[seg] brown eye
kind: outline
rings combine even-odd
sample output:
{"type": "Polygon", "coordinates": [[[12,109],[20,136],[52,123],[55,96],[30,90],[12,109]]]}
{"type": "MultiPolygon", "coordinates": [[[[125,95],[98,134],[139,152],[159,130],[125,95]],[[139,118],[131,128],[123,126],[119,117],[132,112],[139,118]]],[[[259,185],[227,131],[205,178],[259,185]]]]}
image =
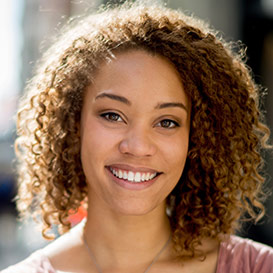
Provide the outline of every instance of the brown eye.
{"type": "Polygon", "coordinates": [[[168,119],[167,119],[160,121],[158,124],[160,125],[157,125],[163,128],[172,129],[180,126],[179,125],[176,121],[175,121],[168,119]]]}
{"type": "Polygon", "coordinates": [[[102,115],[100,116],[107,120],[111,122],[118,122],[122,121],[122,118],[120,117],[121,116],[113,112],[110,112],[106,113],[100,114],[102,115]]]}

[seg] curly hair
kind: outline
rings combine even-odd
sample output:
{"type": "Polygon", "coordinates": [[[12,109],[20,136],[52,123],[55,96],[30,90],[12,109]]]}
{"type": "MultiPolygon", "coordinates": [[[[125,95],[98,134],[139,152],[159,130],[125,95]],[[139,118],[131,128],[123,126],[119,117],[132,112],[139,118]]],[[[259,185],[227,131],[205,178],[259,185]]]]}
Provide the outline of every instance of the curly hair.
{"type": "Polygon", "coordinates": [[[220,239],[222,235],[230,234],[240,227],[243,218],[260,219],[264,213],[262,202],[265,197],[263,190],[264,179],[261,174],[262,163],[261,150],[271,148],[268,144],[269,130],[263,122],[263,117],[259,108],[260,88],[253,82],[250,69],[245,65],[244,50],[236,50],[232,43],[227,43],[202,21],[178,11],[155,5],[138,4],[125,4],[120,7],[109,8],[85,17],[65,31],[54,45],[44,55],[39,65],[35,76],[28,84],[18,112],[18,137],[16,141],[16,148],[18,157],[19,185],[17,204],[21,217],[34,212],[43,218],[43,236],[48,238],[47,232],[54,225],[58,225],[61,233],[71,228],[67,217],[77,210],[82,203],[86,203],[87,187],[80,157],[80,137],[79,128],[84,92],[94,79],[96,70],[103,61],[114,58],[116,53],[137,49],[161,56],[173,63],[180,75],[184,88],[191,100],[192,108],[189,150],[185,168],[177,185],[167,199],[167,205],[173,235],[174,249],[179,257],[187,254],[195,255],[202,238],[208,237],[220,239]]]}

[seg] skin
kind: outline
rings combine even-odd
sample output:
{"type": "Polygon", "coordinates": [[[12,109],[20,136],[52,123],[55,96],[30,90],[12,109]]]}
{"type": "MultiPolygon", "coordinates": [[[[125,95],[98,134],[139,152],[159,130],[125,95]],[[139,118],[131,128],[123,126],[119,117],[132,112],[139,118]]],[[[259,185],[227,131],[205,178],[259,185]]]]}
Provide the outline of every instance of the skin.
{"type": "MultiPolygon", "coordinates": [[[[46,252],[54,268],[62,272],[98,272],[83,245],[81,238],[83,231],[87,242],[103,272],[115,273],[130,272],[144,272],[147,267],[168,239],[171,233],[168,219],[165,212],[166,205],[165,200],[177,183],[182,174],[187,156],[190,128],[190,101],[185,92],[178,74],[173,65],[161,57],[138,50],[118,54],[115,59],[101,65],[95,77],[94,83],[86,89],[81,119],[81,159],[88,186],[88,215],[85,228],[80,227],[72,233],[64,236],[47,248],[46,252]],[[156,177],[149,182],[141,183],[135,183],[117,178],[111,173],[110,168],[143,173],[157,173],[156,177]],[[73,263],[66,262],[73,258],[73,263]]],[[[170,243],[148,273],[158,272],[215,272],[218,245],[211,241],[206,241],[201,247],[207,254],[206,262],[201,262],[197,259],[191,260],[182,265],[176,261],[170,243]]]]}
{"type": "Polygon", "coordinates": [[[187,156],[188,148],[190,122],[190,104],[177,74],[173,67],[163,59],[140,52],[130,52],[118,55],[116,59],[101,66],[94,83],[87,91],[82,111],[81,128],[81,155],[82,163],[89,187],[89,199],[92,206],[101,207],[118,215],[146,215],[155,209],[159,212],[164,211],[164,200],[177,183],[182,173],[187,156]],[[143,188],[138,183],[133,189],[128,185],[121,185],[113,182],[112,176],[107,168],[108,166],[139,172],[147,171],[160,173],[156,180],[151,186],[143,188]],[[160,109],[159,105],[166,103],[176,103],[179,102],[183,107],[171,106],[160,109]],[[107,97],[109,94],[119,96],[126,99],[128,103],[107,97]],[[169,122],[168,126],[164,126],[163,120],[169,122]],[[174,123],[179,123],[178,127],[174,123]]]}

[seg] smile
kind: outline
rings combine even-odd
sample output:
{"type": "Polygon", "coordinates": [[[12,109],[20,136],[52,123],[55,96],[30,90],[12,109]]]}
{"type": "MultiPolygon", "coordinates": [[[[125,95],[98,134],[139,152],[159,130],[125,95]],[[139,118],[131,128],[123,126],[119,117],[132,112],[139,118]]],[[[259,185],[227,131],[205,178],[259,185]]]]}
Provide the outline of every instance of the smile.
{"type": "Polygon", "coordinates": [[[128,171],[116,168],[110,167],[109,168],[109,169],[115,177],[125,180],[135,183],[139,183],[152,180],[152,179],[156,177],[158,173],[156,172],[152,173],[148,172],[138,172],[128,171]]]}

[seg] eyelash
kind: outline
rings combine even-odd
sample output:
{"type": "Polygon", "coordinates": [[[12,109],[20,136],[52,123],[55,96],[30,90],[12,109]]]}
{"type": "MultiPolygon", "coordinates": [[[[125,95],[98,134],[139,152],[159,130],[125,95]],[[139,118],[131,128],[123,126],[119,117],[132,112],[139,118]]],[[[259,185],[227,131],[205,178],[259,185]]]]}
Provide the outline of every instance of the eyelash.
{"type": "Polygon", "coordinates": [[[120,115],[113,112],[105,112],[107,113],[103,113],[99,115],[108,121],[111,122],[120,122],[116,119],[111,119],[110,116],[114,117],[112,116],[118,117],[119,120],[119,117],[122,121],[123,120],[120,116],[120,115]]]}
{"type": "MultiPolygon", "coordinates": [[[[173,129],[177,127],[180,127],[180,124],[177,122],[173,120],[169,119],[164,119],[160,121],[156,124],[156,127],[159,127],[158,124],[161,124],[160,128],[161,127],[165,129],[173,129]],[[168,122],[168,126],[162,126],[164,121],[164,123],[168,122]]],[[[101,117],[110,122],[119,122],[123,121],[123,120],[120,115],[114,112],[108,112],[100,114],[101,117]],[[121,121],[118,120],[121,119],[121,121]],[[113,118],[114,117],[116,118],[113,118]]]]}
{"type": "Polygon", "coordinates": [[[179,123],[173,120],[169,119],[166,119],[162,120],[158,123],[161,123],[161,126],[163,122],[168,122],[169,126],[166,127],[162,126],[160,127],[168,129],[173,129],[177,127],[180,127],[179,123]],[[172,124],[170,127],[170,123],[172,124]]]}

